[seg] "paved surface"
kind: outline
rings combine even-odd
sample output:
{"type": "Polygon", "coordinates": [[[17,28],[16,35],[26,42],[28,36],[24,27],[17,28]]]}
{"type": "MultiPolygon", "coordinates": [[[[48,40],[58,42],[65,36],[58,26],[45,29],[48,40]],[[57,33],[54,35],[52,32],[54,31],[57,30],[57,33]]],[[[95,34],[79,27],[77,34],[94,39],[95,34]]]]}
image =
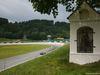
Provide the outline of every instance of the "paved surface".
{"type": "MultiPolygon", "coordinates": [[[[37,51],[25,54],[12,57],[0,60],[0,71],[2,71],[17,65],[25,62],[35,58],[41,56],[40,53],[46,53],[46,54],[62,46],[63,45],[65,44],[53,44],[55,43],[51,44],[46,44],[46,43],[43,45],[51,45],[52,47],[45,49],[44,49],[37,51]]],[[[11,44],[6,44],[9,45],[13,45],[11,44]]],[[[5,43],[4,45],[6,45],[5,43]]],[[[34,44],[35,44],[35,43],[34,42],[34,44]]]]}

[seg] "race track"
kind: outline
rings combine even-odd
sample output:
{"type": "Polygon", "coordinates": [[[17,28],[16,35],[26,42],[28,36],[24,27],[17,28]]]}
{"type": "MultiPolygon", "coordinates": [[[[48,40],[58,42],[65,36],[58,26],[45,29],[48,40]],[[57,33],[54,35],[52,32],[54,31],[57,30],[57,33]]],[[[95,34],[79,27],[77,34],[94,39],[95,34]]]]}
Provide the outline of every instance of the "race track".
{"type": "Polygon", "coordinates": [[[17,65],[25,62],[33,59],[37,57],[39,57],[43,54],[46,54],[53,51],[54,50],[55,50],[60,47],[64,45],[66,43],[5,43],[7,44],[4,43],[0,44],[1,45],[21,45],[32,44],[30,45],[34,44],[45,45],[49,45],[52,47],[44,49],[37,51],[25,54],[12,57],[0,60],[0,71],[2,71],[17,65]]]}

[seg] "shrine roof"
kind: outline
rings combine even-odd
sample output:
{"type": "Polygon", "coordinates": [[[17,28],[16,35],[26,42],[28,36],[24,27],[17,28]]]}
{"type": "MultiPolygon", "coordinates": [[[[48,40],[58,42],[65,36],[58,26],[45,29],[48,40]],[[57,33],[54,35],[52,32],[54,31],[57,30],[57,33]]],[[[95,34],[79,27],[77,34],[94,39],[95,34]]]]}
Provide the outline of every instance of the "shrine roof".
{"type": "MultiPolygon", "coordinates": [[[[100,14],[100,8],[94,8],[89,4],[90,3],[84,2],[90,6],[90,8],[91,8],[96,12],[99,14],[100,14]]],[[[66,18],[69,19],[69,17],[75,13],[78,9],[77,8],[74,12],[69,15],[70,16],[66,18]]]]}

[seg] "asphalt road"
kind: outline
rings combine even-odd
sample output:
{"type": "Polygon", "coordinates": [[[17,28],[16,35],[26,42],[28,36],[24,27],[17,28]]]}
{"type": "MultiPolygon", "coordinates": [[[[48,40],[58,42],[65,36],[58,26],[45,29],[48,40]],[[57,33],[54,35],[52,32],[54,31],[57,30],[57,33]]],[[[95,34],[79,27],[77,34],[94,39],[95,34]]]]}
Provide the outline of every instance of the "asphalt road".
{"type": "MultiPolygon", "coordinates": [[[[0,71],[2,71],[17,65],[25,62],[35,58],[41,56],[40,54],[45,54],[46,52],[46,54],[62,46],[60,45],[51,45],[52,47],[45,49],[44,49],[37,51],[25,54],[12,57],[0,60],[0,71]]],[[[49,43],[49,45],[50,45],[50,44],[49,43]]]]}

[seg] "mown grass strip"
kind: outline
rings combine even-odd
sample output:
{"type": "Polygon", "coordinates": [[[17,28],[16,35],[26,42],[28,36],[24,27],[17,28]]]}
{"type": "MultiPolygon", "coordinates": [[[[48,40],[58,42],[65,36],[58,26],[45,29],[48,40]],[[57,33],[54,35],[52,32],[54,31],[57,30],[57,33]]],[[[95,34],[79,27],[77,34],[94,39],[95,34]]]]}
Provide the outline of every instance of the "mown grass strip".
{"type": "Polygon", "coordinates": [[[51,46],[43,45],[11,45],[7,46],[0,46],[0,59],[8,58],[9,57],[15,56],[27,53],[32,52],[46,48],[49,48],[51,46]]]}
{"type": "Polygon", "coordinates": [[[54,51],[53,52],[46,55],[32,60],[27,62],[14,67],[4,71],[0,73],[0,75],[86,75],[86,73],[100,73],[100,62],[92,63],[94,64],[89,64],[81,66],[76,64],[70,63],[69,63],[68,59],[69,61],[69,45],[66,45],[54,51]]]}

